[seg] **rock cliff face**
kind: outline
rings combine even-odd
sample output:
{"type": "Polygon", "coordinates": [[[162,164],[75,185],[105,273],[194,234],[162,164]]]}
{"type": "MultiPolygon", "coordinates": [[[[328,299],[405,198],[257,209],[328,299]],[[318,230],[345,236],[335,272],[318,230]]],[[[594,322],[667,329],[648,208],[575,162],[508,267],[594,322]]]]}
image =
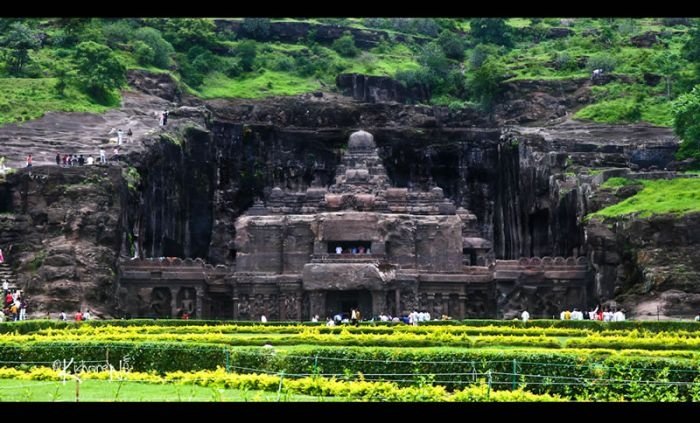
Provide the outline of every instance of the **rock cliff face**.
{"type": "MultiPolygon", "coordinates": [[[[645,218],[630,216],[602,219],[591,219],[585,228],[589,259],[595,271],[594,291],[601,299],[614,300],[638,318],[685,317],[694,315],[700,307],[700,290],[697,281],[700,274],[700,265],[697,259],[697,245],[700,240],[700,214],[694,213],[682,216],[664,215],[645,218]]],[[[642,188],[639,184],[613,189],[598,190],[592,197],[590,202],[593,211],[618,202],[633,195],[642,188]]],[[[627,174],[623,176],[648,178],[649,174],[627,174]]],[[[666,175],[660,173],[655,177],[671,177],[670,173],[666,175]]]]}
{"type": "Polygon", "coordinates": [[[79,168],[60,168],[53,166],[40,166],[31,170],[23,169],[10,176],[0,188],[2,203],[0,207],[0,241],[5,247],[5,257],[15,271],[18,286],[23,289],[29,303],[28,313],[35,317],[45,317],[46,313],[73,312],[88,307],[98,316],[112,315],[114,303],[115,265],[123,234],[122,219],[126,187],[121,176],[121,168],[114,166],[95,166],[79,168]]]}
{"type": "MultiPolygon", "coordinates": [[[[693,285],[694,216],[678,220],[662,218],[621,223],[611,229],[606,224],[584,223],[583,217],[608,201],[596,194],[600,168],[641,169],[665,168],[671,163],[678,142],[669,130],[642,125],[596,125],[566,121],[566,111],[586,101],[587,80],[557,85],[529,82],[510,87],[495,114],[490,116],[471,109],[457,110],[383,102],[361,102],[332,94],[265,100],[209,101],[205,104],[185,97],[181,106],[170,109],[175,128],[151,130],[146,123],[137,147],[129,147],[123,164],[140,177],[128,187],[117,167],[23,169],[0,185],[0,244],[10,246],[18,281],[36,301],[35,312],[73,310],[83,304],[106,314],[114,311],[114,270],[118,256],[202,258],[213,264],[233,264],[236,256],[236,219],[259,199],[268,200],[273,187],[302,192],[312,185],[330,186],[349,134],[361,128],[372,133],[390,180],[396,187],[442,188],[446,197],[476,216],[475,236],[491,240],[496,259],[517,259],[523,256],[588,256],[596,273],[589,289],[593,296],[609,299],[615,297],[631,305],[664,295],[665,314],[684,313],[679,297],[693,308],[696,289],[693,285]],[[541,124],[565,120],[553,126],[503,126],[518,123],[541,124]],[[668,240],[665,234],[680,234],[668,240]]],[[[177,92],[169,88],[168,81],[146,80],[133,73],[134,85],[165,98],[177,99],[177,92]]]]}

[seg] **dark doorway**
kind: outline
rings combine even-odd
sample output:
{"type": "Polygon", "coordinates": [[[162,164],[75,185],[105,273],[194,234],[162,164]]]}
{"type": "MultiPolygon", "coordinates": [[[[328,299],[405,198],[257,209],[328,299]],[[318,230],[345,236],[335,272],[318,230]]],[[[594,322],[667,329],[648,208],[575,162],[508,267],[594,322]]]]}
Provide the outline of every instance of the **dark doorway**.
{"type": "Polygon", "coordinates": [[[373,316],[372,303],[372,294],[367,290],[351,290],[347,291],[328,291],[326,299],[326,313],[329,318],[340,313],[345,318],[350,318],[351,309],[355,308],[360,310],[362,319],[368,319],[373,316]]]}
{"type": "Polygon", "coordinates": [[[231,294],[223,293],[210,293],[210,306],[208,318],[228,320],[233,319],[233,303],[231,294]]]}

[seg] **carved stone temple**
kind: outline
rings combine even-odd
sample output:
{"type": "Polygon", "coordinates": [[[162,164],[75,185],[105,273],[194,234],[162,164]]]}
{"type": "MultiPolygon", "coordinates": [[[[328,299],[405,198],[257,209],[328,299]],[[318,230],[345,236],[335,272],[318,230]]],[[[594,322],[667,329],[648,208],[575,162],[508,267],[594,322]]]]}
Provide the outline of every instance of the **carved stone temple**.
{"type": "Polygon", "coordinates": [[[494,260],[490,241],[480,237],[475,216],[447,199],[439,187],[424,191],[392,187],[371,134],[360,130],[350,136],[347,151],[337,169],[334,184],[328,187],[311,186],[304,192],[287,192],[275,187],[265,202],[258,201],[235,222],[236,266],[211,266],[200,260],[168,258],[123,261],[120,265],[120,297],[132,315],[174,316],[183,310],[198,318],[257,320],[264,314],[270,320],[307,320],[315,314],[323,318],[358,307],[365,318],[385,313],[397,316],[416,310],[430,312],[433,317],[472,318],[502,317],[526,307],[535,317],[557,315],[562,308],[585,306],[588,267],[584,258],[525,258],[518,260],[494,260]]]}

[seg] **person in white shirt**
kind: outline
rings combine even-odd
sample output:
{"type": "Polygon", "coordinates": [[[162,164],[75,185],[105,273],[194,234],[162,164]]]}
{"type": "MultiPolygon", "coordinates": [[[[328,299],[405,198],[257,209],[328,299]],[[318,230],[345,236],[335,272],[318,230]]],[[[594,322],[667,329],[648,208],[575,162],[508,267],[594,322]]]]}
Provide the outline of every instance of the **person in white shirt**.
{"type": "Polygon", "coordinates": [[[267,321],[267,319],[265,315],[261,315],[261,321],[262,323],[266,323],[267,321]]]}
{"type": "Polygon", "coordinates": [[[528,311],[524,309],[521,315],[522,321],[525,323],[529,320],[530,316],[528,311]]]}

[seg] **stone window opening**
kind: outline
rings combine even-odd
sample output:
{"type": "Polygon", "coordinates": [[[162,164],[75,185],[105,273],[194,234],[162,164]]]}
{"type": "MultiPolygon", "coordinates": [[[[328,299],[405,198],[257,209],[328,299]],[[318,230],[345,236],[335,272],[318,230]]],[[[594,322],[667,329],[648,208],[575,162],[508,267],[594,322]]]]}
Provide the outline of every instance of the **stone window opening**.
{"type": "Polygon", "coordinates": [[[328,247],[328,254],[371,254],[371,241],[330,241],[327,243],[328,247]]]}
{"type": "Polygon", "coordinates": [[[464,263],[468,265],[474,266],[477,265],[477,254],[475,249],[469,248],[463,248],[464,263]]]}

